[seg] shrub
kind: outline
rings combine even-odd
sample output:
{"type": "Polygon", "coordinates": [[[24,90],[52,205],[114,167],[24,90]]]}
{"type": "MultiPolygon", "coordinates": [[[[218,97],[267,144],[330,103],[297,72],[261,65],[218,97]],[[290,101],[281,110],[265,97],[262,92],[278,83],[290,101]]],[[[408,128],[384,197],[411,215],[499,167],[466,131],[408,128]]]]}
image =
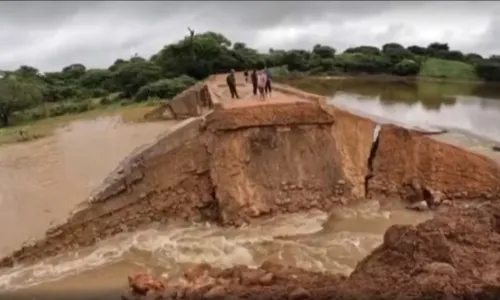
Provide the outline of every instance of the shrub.
{"type": "Polygon", "coordinates": [[[152,98],[166,99],[170,99],[187,88],[195,84],[196,80],[188,76],[182,76],[170,79],[162,79],[141,87],[134,97],[134,100],[137,102],[145,101],[152,98]]]}
{"type": "Polygon", "coordinates": [[[413,60],[409,59],[405,59],[395,65],[393,72],[394,74],[402,76],[407,76],[414,75],[418,74],[420,67],[418,63],[413,60]]]}

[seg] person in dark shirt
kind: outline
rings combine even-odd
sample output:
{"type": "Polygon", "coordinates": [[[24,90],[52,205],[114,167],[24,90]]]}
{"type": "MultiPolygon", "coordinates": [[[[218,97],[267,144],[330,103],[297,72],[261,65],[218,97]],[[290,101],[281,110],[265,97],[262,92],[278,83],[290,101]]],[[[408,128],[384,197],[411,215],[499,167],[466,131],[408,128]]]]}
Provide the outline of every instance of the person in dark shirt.
{"type": "Polygon", "coordinates": [[[265,87],[265,93],[270,95],[272,91],[271,80],[271,74],[270,72],[266,67],[264,72],[265,72],[267,79],[265,87]]]}
{"type": "Polygon", "coordinates": [[[257,71],[254,69],[251,74],[251,80],[253,88],[253,93],[256,97],[257,93],[257,84],[258,80],[257,71]]]}
{"type": "Polygon", "coordinates": [[[245,82],[248,82],[248,70],[245,70],[244,73],[245,82]]]}
{"type": "Polygon", "coordinates": [[[239,96],[236,89],[236,83],[234,71],[232,69],[226,78],[227,83],[231,94],[231,98],[235,98],[239,99],[239,96]]]}

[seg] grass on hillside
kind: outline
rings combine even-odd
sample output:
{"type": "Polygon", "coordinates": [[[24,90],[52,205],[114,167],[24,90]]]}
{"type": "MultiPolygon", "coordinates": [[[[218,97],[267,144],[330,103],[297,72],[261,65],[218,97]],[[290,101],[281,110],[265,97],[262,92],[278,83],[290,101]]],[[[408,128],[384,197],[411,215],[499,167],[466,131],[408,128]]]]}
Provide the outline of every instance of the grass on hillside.
{"type": "Polygon", "coordinates": [[[76,114],[71,114],[43,119],[36,121],[27,122],[13,126],[4,128],[0,128],[0,145],[4,144],[28,141],[51,135],[54,131],[56,129],[76,120],[85,120],[94,119],[101,116],[106,116],[121,115],[124,121],[129,122],[140,122],[144,120],[143,116],[155,108],[157,108],[150,103],[144,102],[125,106],[117,104],[106,106],[76,114]]]}
{"type": "Polygon", "coordinates": [[[457,80],[478,81],[479,79],[473,65],[468,63],[456,61],[446,60],[434,58],[429,58],[423,62],[420,72],[418,76],[423,77],[437,78],[453,80],[457,80]]]}

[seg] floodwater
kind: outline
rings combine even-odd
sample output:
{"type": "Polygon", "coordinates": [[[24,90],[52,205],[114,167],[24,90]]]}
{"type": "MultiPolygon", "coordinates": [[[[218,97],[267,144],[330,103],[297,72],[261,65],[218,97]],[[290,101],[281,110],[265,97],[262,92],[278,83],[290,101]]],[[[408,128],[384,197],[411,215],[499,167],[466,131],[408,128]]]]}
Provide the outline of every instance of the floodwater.
{"type": "Polygon", "coordinates": [[[340,208],[331,215],[318,211],[282,216],[260,222],[241,228],[220,228],[206,224],[171,226],[117,236],[101,243],[92,249],[86,249],[47,260],[36,265],[0,272],[0,287],[9,290],[22,289],[17,291],[18,295],[28,294],[51,295],[74,293],[84,293],[90,290],[102,294],[119,291],[126,287],[126,274],[147,270],[171,279],[180,276],[182,268],[191,264],[207,262],[215,266],[224,267],[240,264],[255,266],[266,260],[298,266],[311,270],[326,271],[348,274],[352,271],[358,261],[364,257],[382,241],[383,233],[391,224],[414,224],[429,218],[431,213],[420,213],[399,208],[381,208],[375,200],[357,206],[340,208]]]}
{"type": "MultiPolygon", "coordinates": [[[[48,294],[120,289],[126,285],[126,275],[139,270],[149,270],[167,277],[177,277],[184,266],[204,262],[223,267],[239,264],[257,265],[267,260],[289,264],[313,270],[350,273],[360,259],[364,257],[382,241],[383,232],[392,224],[415,224],[430,217],[430,213],[417,213],[397,207],[380,207],[375,200],[352,207],[340,208],[331,214],[315,211],[292,215],[281,216],[237,229],[220,228],[206,224],[170,226],[116,236],[93,247],[46,260],[35,265],[18,267],[10,270],[0,270],[0,290],[48,294]]],[[[121,122],[119,117],[108,117],[95,120],[75,122],[50,137],[31,142],[0,147],[0,254],[5,254],[18,247],[23,240],[41,236],[50,224],[65,218],[68,212],[88,195],[117,164],[136,147],[151,140],[169,127],[171,123],[128,124],[121,122]]],[[[331,96],[331,103],[351,110],[421,127],[429,126],[452,128],[477,134],[500,141],[500,99],[500,89],[479,90],[468,86],[432,83],[416,83],[327,81],[323,80],[320,85],[327,90],[322,92],[331,96]]]]}
{"type": "Polygon", "coordinates": [[[173,123],[147,123],[135,124],[123,123],[120,116],[113,117],[104,117],[89,121],[76,121],[60,129],[52,136],[25,143],[11,144],[0,147],[0,255],[4,255],[16,249],[24,241],[42,236],[50,224],[64,220],[75,205],[88,197],[92,189],[98,186],[112,169],[137,146],[151,141],[159,134],[167,130],[173,123]]]}
{"type": "Polygon", "coordinates": [[[329,102],[336,106],[370,118],[380,123],[394,123],[404,127],[444,133],[432,135],[433,139],[464,148],[470,151],[483,155],[500,163],[500,108],[500,85],[496,84],[458,83],[427,81],[413,82],[368,80],[335,80],[329,85],[328,80],[320,83],[321,91],[330,97],[329,102]]]}
{"type": "Polygon", "coordinates": [[[469,135],[489,141],[500,141],[500,85],[492,85],[468,83],[449,83],[429,81],[414,82],[363,80],[334,80],[330,86],[326,83],[332,90],[323,88],[322,92],[330,96],[330,103],[357,113],[377,116],[395,123],[400,123],[412,127],[427,129],[445,129],[452,133],[469,135]]]}

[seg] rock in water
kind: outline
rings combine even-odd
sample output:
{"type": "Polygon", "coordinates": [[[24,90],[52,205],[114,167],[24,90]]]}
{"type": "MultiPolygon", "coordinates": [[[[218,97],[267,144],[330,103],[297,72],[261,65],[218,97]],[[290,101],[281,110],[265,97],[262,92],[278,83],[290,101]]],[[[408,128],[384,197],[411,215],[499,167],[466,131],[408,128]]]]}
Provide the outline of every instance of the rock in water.
{"type": "Polygon", "coordinates": [[[420,211],[425,211],[429,209],[429,207],[426,201],[424,200],[420,200],[422,201],[418,201],[410,204],[406,207],[409,209],[420,211]]]}

